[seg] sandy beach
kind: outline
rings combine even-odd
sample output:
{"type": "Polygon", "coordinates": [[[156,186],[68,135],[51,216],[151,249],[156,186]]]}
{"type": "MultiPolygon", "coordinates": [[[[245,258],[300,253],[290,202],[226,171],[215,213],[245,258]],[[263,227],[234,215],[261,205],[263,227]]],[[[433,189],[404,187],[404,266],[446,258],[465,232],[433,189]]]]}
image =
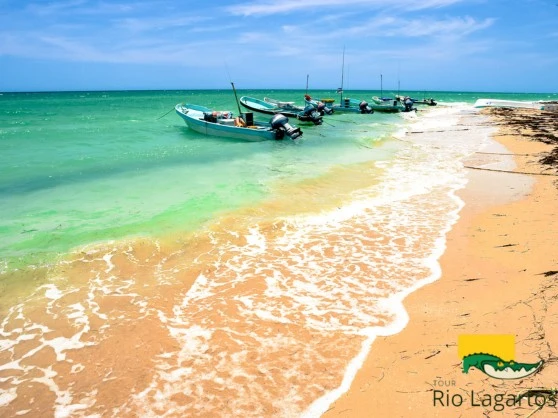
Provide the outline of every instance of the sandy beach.
{"type": "MultiPolygon", "coordinates": [[[[25,284],[12,293],[0,292],[0,310],[6,314],[0,325],[0,416],[230,417],[338,417],[528,416],[543,402],[538,417],[556,412],[555,401],[541,395],[512,407],[501,402],[506,393],[514,399],[522,390],[555,387],[556,291],[556,198],[555,134],[555,114],[498,110],[478,112],[460,102],[403,116],[406,124],[386,121],[385,136],[377,133],[381,116],[341,126],[322,137],[316,133],[302,153],[296,146],[250,153],[239,143],[243,158],[224,171],[220,157],[204,171],[233,172],[242,165],[236,184],[242,185],[250,166],[253,172],[285,166],[277,175],[295,177],[262,200],[218,215],[189,234],[179,229],[155,239],[148,236],[90,243],[64,255],[43,271],[25,270],[7,279],[25,284]],[[487,376],[473,365],[467,374],[462,373],[461,335],[503,334],[513,336],[514,361],[545,366],[527,379],[505,381],[487,376]],[[345,153],[350,164],[334,164],[330,169],[300,180],[291,170],[345,153]]],[[[32,212],[37,222],[13,231],[12,238],[28,238],[38,246],[43,212],[32,212]]],[[[70,188],[54,187],[41,193],[70,203],[84,183],[78,179],[70,188]]],[[[125,192],[103,177],[91,184],[115,197],[125,192]]],[[[208,145],[204,155],[223,154],[226,144],[208,145]]],[[[57,238],[72,236],[72,231],[56,221],[57,238]]],[[[178,211],[160,220],[163,228],[185,212],[178,211]]],[[[220,189],[220,175],[206,187],[220,189]]],[[[224,195],[238,196],[235,186],[224,195]]],[[[160,181],[142,183],[136,191],[160,181]]]]}
{"type": "Polygon", "coordinates": [[[556,217],[558,202],[558,183],[555,148],[557,144],[556,113],[533,110],[487,109],[483,111],[498,128],[493,138],[496,142],[463,162],[469,168],[469,183],[457,194],[465,203],[457,223],[447,236],[447,248],[440,260],[443,277],[408,296],[403,302],[410,318],[405,330],[395,335],[377,338],[368,357],[348,391],[333,404],[323,417],[496,417],[557,416],[556,400],[542,394],[524,399],[519,405],[508,400],[530,389],[556,388],[558,340],[558,285],[558,223],[556,217]],[[543,359],[543,367],[536,373],[523,379],[507,380],[492,378],[474,368],[464,375],[457,348],[459,336],[464,334],[511,334],[515,336],[515,360],[531,364],[543,359]]]}

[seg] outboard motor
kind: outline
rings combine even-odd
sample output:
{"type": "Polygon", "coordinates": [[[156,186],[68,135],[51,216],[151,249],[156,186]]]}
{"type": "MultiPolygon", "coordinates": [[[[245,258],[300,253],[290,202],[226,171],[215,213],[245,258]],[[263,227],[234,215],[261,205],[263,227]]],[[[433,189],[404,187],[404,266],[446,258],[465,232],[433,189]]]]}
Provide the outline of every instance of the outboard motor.
{"type": "Polygon", "coordinates": [[[363,100],[363,101],[360,102],[359,107],[361,113],[373,113],[373,109],[370,108],[367,102],[363,100]]]}
{"type": "Polygon", "coordinates": [[[318,102],[317,107],[318,112],[322,115],[326,114],[329,115],[333,114],[333,109],[327,106],[322,102],[318,102]]]}
{"type": "Polygon", "coordinates": [[[277,134],[276,139],[282,139],[285,134],[294,140],[295,139],[302,135],[302,131],[298,127],[294,127],[288,123],[288,119],[285,115],[281,114],[276,114],[270,121],[272,128],[277,130],[277,134]]]}
{"type": "Polygon", "coordinates": [[[406,97],[404,101],[405,111],[405,112],[409,112],[416,109],[413,109],[413,104],[414,104],[411,98],[410,97],[406,97]]]}
{"type": "Polygon", "coordinates": [[[302,115],[305,120],[308,120],[312,122],[316,125],[318,125],[322,124],[322,116],[319,112],[312,104],[308,104],[304,109],[302,115]]]}

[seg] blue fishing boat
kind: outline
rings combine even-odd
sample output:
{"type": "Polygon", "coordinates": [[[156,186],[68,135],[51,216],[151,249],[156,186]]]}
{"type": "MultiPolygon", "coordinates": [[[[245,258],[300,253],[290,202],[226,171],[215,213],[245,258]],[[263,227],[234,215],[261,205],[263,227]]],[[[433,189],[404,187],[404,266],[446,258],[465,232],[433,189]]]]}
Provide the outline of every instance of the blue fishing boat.
{"type": "Polygon", "coordinates": [[[322,124],[322,115],[312,106],[304,106],[306,107],[297,106],[292,102],[288,102],[271,99],[266,97],[262,100],[255,98],[246,96],[242,96],[239,100],[240,104],[244,107],[255,112],[273,115],[280,113],[288,117],[296,118],[301,122],[310,122],[316,125],[322,124]]]}
{"type": "Polygon", "coordinates": [[[175,107],[176,112],[185,122],[189,128],[197,132],[207,135],[234,139],[248,141],[280,140],[287,136],[294,140],[302,135],[300,128],[290,125],[288,117],[282,114],[275,114],[270,121],[266,123],[255,121],[251,112],[242,113],[235,118],[232,111],[216,111],[206,107],[192,104],[177,104],[175,107]]]}
{"type": "Polygon", "coordinates": [[[369,114],[374,113],[374,110],[367,101],[348,98],[343,98],[340,104],[335,104],[335,99],[322,99],[316,100],[312,98],[307,94],[304,99],[308,102],[311,102],[318,106],[321,104],[325,105],[328,113],[333,113],[337,112],[342,113],[352,113],[369,114]]]}
{"type": "Polygon", "coordinates": [[[305,95],[305,100],[308,102],[312,101],[316,103],[323,103],[331,112],[350,113],[370,114],[375,112],[372,108],[366,101],[347,98],[343,98],[344,67],[345,52],[345,48],[343,48],[342,72],[341,77],[341,87],[337,89],[337,93],[340,94],[340,104],[334,104],[334,99],[321,99],[318,101],[312,99],[309,95],[305,95]]]}
{"type": "Polygon", "coordinates": [[[397,100],[404,103],[406,100],[410,100],[413,104],[418,104],[422,105],[435,106],[437,105],[437,102],[432,98],[417,99],[407,96],[400,95],[396,95],[395,98],[397,100]]]}
{"type": "Polygon", "coordinates": [[[400,100],[383,97],[374,96],[370,105],[371,108],[378,112],[393,113],[409,111],[410,109],[405,106],[400,100]]]}
{"type": "Polygon", "coordinates": [[[380,74],[380,96],[372,96],[372,104],[369,106],[375,111],[387,113],[396,113],[409,110],[401,101],[395,98],[383,97],[383,76],[384,75],[380,74]]]}

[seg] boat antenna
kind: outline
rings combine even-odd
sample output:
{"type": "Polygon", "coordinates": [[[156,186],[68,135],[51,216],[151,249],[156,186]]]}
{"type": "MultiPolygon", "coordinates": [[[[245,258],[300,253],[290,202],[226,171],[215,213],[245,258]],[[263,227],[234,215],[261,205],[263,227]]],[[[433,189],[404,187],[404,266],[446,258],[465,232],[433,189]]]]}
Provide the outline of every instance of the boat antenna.
{"type": "Polygon", "coordinates": [[[237,95],[235,87],[233,82],[231,80],[231,85],[234,93],[235,99],[239,113],[240,116],[242,113],[242,111],[241,111],[237,95]]]}
{"type": "Polygon", "coordinates": [[[380,100],[382,100],[383,94],[383,76],[384,75],[380,74],[381,85],[381,89],[380,100]]]}
{"type": "Polygon", "coordinates": [[[398,68],[397,72],[398,76],[398,97],[400,94],[400,62],[398,62],[398,68]]]}
{"type": "Polygon", "coordinates": [[[309,74],[307,74],[306,87],[306,91],[305,93],[307,96],[308,92],[308,86],[309,74]]]}
{"type": "Polygon", "coordinates": [[[343,97],[343,91],[344,73],[344,64],[345,50],[345,46],[343,46],[342,65],[341,84],[341,86],[340,90],[341,96],[340,100],[342,103],[343,97]]]}

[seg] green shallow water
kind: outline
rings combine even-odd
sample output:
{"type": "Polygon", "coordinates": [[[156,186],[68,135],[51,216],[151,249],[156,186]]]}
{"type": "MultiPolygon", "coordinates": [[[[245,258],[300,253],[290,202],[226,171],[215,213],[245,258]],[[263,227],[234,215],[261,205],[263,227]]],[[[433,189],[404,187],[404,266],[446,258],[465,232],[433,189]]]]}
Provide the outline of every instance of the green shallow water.
{"type": "Polygon", "coordinates": [[[372,135],[366,132],[345,133],[346,128],[357,126],[353,116],[346,116],[337,126],[306,127],[304,137],[296,143],[284,142],[244,143],[208,137],[190,131],[174,111],[167,114],[178,102],[192,102],[222,109],[235,109],[234,97],[230,91],[190,92],[92,92],[3,94],[0,98],[0,140],[3,152],[0,157],[0,232],[3,238],[0,247],[4,270],[48,262],[59,254],[88,243],[142,235],[153,236],[179,230],[193,230],[224,211],[253,204],[269,196],[276,182],[295,181],[322,174],[336,164],[345,164],[368,158],[385,158],[389,150],[374,156],[353,153],[361,143],[378,141],[380,134],[388,134],[400,120],[392,117],[369,119],[375,123],[383,123],[372,135]]]}
{"type": "MultiPolygon", "coordinates": [[[[221,110],[236,110],[231,91],[0,94],[0,306],[2,316],[0,357],[6,359],[0,392],[0,415],[50,415],[187,416],[200,411],[215,415],[260,416],[271,410],[282,416],[321,415],[360,367],[376,336],[397,333],[409,319],[398,300],[441,276],[438,260],[445,249],[447,233],[458,219],[463,202],[454,194],[467,183],[462,160],[489,142],[487,120],[464,104],[494,94],[436,93],[437,100],[461,104],[415,115],[333,115],[323,127],[305,127],[301,140],[248,143],[205,137],[189,130],[172,109],[179,102],[200,103],[221,110]],[[393,135],[408,125],[416,135],[393,135]]],[[[244,91],[240,94],[298,100],[304,91],[244,91]]],[[[369,97],[379,92],[355,92],[353,97],[369,97]]],[[[314,97],[332,97],[332,92],[313,92],[314,97]]],[[[505,99],[531,99],[527,94],[505,99]]]]}
{"type": "MultiPolygon", "coordinates": [[[[200,91],[130,91],[31,93],[3,93],[0,97],[0,232],[1,271],[50,262],[58,255],[90,243],[142,235],[153,236],[180,231],[193,231],[226,211],[256,204],[276,193],[277,185],[319,177],[336,167],[368,161],[389,159],[399,145],[389,137],[406,123],[400,115],[333,115],[321,127],[302,126],[305,135],[298,141],[247,143],[204,136],[189,130],[173,110],[175,103],[195,103],[222,110],[238,111],[232,91],[224,90],[200,91]]],[[[440,101],[472,103],[484,94],[451,92],[430,94],[412,91],[411,96],[419,98],[432,96],[440,101]]],[[[289,90],[238,91],[238,95],[269,96],[283,100],[302,101],[303,91],[289,90]]],[[[554,96],[501,94],[497,97],[517,100],[550,99],[554,96]]],[[[345,96],[367,98],[381,93],[374,91],[355,91],[345,96]]],[[[337,97],[332,91],[310,92],[314,98],[337,97]]]]}

